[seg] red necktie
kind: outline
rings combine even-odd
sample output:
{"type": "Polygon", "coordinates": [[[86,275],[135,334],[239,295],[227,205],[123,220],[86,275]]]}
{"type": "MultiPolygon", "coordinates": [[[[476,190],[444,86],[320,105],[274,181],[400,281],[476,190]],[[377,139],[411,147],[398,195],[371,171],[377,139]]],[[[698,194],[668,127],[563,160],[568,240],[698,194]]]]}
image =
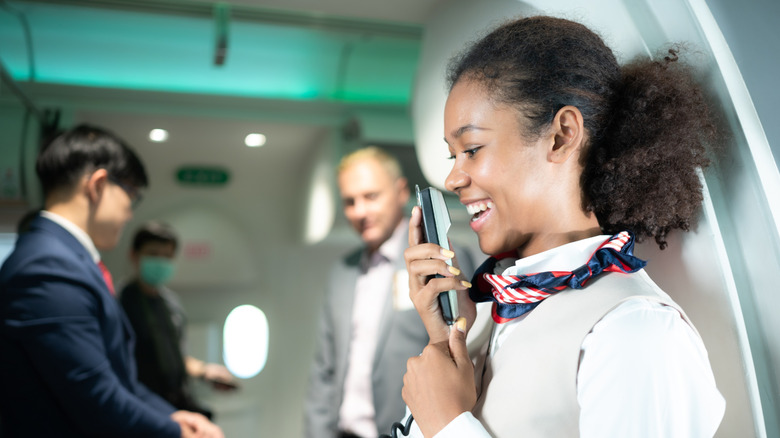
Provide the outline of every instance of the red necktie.
{"type": "Polygon", "coordinates": [[[102,273],[105,282],[111,294],[115,296],[115,291],[111,274],[110,272],[101,259],[98,263],[97,263],[102,273]]]}

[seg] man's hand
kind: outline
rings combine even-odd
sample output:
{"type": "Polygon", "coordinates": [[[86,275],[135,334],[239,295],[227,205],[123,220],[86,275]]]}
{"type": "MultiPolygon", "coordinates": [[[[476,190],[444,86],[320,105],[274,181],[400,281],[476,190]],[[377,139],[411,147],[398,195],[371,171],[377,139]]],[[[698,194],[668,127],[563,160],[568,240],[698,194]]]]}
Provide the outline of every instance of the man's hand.
{"type": "Polygon", "coordinates": [[[186,356],[185,361],[187,372],[191,377],[209,382],[215,389],[222,390],[232,390],[238,388],[238,383],[234,377],[225,366],[219,364],[206,362],[195,358],[191,356],[186,356]]]}
{"type": "Polygon", "coordinates": [[[204,416],[200,414],[192,412],[179,410],[171,414],[171,418],[181,426],[181,438],[224,438],[224,434],[218,426],[211,422],[204,416]]]}
{"type": "Polygon", "coordinates": [[[238,384],[233,376],[225,366],[213,363],[207,363],[204,368],[203,379],[208,382],[211,383],[214,388],[220,390],[230,390],[238,388],[238,384]]]}

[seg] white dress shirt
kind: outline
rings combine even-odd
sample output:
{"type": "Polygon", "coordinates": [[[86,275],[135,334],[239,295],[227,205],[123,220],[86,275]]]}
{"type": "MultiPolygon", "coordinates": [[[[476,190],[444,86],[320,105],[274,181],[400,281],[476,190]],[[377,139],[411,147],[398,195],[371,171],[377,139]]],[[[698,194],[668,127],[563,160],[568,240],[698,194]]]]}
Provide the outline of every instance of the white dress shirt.
{"type": "Polygon", "coordinates": [[[54,222],[62,227],[76,238],[85,248],[89,253],[95,263],[97,264],[101,258],[99,253],[92,240],[86,232],[69,220],[59,215],[43,209],[40,213],[41,216],[54,222]]]}
{"type": "MultiPolygon", "coordinates": [[[[581,348],[581,359],[577,377],[577,390],[580,409],[580,438],[628,437],[633,438],[665,437],[711,438],[721,422],[725,409],[725,400],[717,389],[706,351],[701,339],[673,308],[641,298],[633,298],[626,301],[604,316],[584,339],[581,348]]],[[[596,236],[552,249],[520,260],[504,271],[504,276],[555,270],[572,270],[584,264],[596,248],[610,236],[596,236]]],[[[438,433],[435,438],[476,437],[491,437],[480,422],[469,412],[463,412],[438,433]]],[[[490,354],[494,355],[512,331],[525,319],[521,317],[510,322],[497,325],[491,338],[490,354]]],[[[422,437],[419,427],[414,423],[409,437],[422,437]]]]}
{"type": "Polygon", "coordinates": [[[340,430],[348,431],[360,436],[375,437],[379,435],[376,427],[372,385],[372,372],[380,321],[385,303],[392,288],[395,270],[395,260],[401,252],[409,220],[402,220],[389,239],[382,244],[373,254],[364,253],[360,263],[361,271],[356,283],[351,323],[348,367],[345,379],[343,400],[340,409],[338,426],[340,430]]]}

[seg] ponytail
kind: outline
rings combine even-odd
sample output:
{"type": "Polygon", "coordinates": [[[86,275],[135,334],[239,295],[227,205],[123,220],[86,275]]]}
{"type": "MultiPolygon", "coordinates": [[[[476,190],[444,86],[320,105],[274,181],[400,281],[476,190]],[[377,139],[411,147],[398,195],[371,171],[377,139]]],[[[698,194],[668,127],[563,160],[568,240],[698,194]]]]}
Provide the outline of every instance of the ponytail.
{"type": "Polygon", "coordinates": [[[585,164],[581,182],[585,210],[595,213],[605,233],[610,234],[626,229],[632,230],[639,239],[652,236],[662,249],[666,247],[666,235],[673,229],[690,230],[691,223],[695,223],[702,199],[702,188],[698,171],[709,164],[706,145],[714,142],[716,131],[704,96],[689,68],[678,61],[679,48],[672,48],[661,61],[637,60],[623,67],[609,122],[598,142],[590,145],[585,157],[585,164]]]}

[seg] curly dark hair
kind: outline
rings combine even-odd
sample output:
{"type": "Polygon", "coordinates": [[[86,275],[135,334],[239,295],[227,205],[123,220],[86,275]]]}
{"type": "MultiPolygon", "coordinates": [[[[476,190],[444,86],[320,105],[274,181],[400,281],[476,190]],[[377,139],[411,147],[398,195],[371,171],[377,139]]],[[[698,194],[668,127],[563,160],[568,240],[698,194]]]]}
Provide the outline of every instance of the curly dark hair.
{"type": "Polygon", "coordinates": [[[512,106],[522,115],[520,123],[527,137],[536,138],[548,128],[559,110],[568,104],[577,107],[582,114],[589,140],[582,156],[583,173],[581,179],[583,209],[595,213],[603,232],[611,234],[626,229],[633,231],[639,240],[652,236],[662,249],[666,247],[666,234],[673,229],[688,230],[696,218],[702,199],[699,170],[709,164],[707,145],[715,142],[716,130],[707,102],[689,67],[678,61],[679,48],[668,49],[668,55],[658,60],[638,59],[621,68],[612,52],[598,35],[582,24],[559,18],[539,16],[518,19],[500,26],[451,61],[448,71],[448,84],[450,89],[462,78],[478,81],[487,91],[495,102],[512,106]]]}

